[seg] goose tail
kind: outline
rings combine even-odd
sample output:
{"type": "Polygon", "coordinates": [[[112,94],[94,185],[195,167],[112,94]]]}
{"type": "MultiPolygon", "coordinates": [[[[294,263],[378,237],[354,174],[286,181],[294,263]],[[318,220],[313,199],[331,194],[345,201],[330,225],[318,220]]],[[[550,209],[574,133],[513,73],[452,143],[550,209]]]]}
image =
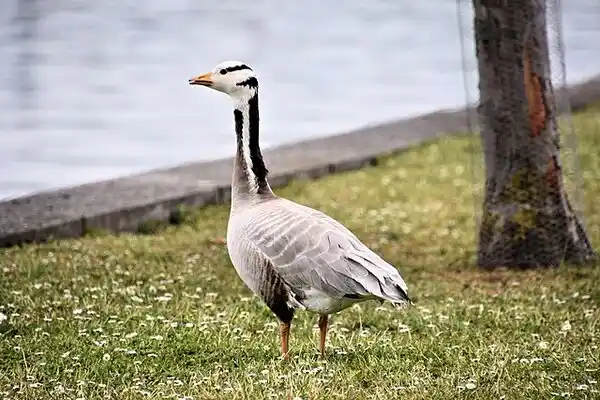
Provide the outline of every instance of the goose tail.
{"type": "Polygon", "coordinates": [[[386,295],[385,299],[391,302],[395,307],[400,308],[406,308],[410,305],[414,305],[408,293],[407,287],[405,283],[399,275],[395,277],[385,277],[385,285],[382,285],[382,292],[386,295]]]}

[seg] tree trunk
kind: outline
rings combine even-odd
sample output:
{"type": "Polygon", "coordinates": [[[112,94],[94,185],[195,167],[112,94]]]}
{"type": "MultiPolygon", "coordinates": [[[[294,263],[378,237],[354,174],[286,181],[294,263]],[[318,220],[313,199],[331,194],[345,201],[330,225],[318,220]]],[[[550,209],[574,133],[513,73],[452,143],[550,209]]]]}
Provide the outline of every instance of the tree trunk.
{"type": "Polygon", "coordinates": [[[596,257],[584,229],[570,205],[564,186],[561,168],[556,106],[551,81],[549,52],[546,28],[546,0],[473,0],[475,15],[475,36],[480,80],[479,85],[480,95],[479,114],[485,161],[486,179],[483,212],[479,234],[478,265],[485,268],[502,267],[524,268],[537,267],[557,267],[564,261],[571,263],[584,263],[596,257]]]}

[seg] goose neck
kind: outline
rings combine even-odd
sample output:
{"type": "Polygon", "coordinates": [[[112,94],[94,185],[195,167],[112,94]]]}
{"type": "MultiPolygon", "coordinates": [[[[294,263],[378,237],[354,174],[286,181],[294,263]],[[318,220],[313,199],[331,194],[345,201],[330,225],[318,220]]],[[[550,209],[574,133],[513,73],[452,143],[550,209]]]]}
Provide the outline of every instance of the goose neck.
{"type": "Polygon", "coordinates": [[[265,164],[261,151],[259,143],[259,117],[258,94],[256,90],[252,95],[246,98],[238,99],[235,102],[234,115],[237,144],[237,150],[235,159],[233,180],[232,183],[232,200],[254,199],[273,195],[267,180],[268,171],[265,164]]]}

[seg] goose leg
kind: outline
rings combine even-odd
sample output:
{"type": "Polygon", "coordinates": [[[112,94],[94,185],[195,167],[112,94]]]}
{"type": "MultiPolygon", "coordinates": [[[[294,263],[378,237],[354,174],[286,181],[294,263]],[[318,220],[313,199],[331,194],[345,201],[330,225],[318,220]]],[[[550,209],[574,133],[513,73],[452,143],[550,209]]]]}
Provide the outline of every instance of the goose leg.
{"type": "Polygon", "coordinates": [[[289,351],[288,347],[289,343],[289,336],[290,332],[291,322],[281,322],[280,325],[281,350],[283,360],[284,359],[288,359],[289,357],[289,351]]]}
{"type": "Polygon", "coordinates": [[[328,315],[322,315],[319,317],[318,324],[320,332],[320,342],[319,349],[322,357],[324,357],[325,353],[325,349],[326,335],[328,327],[328,315]]]}

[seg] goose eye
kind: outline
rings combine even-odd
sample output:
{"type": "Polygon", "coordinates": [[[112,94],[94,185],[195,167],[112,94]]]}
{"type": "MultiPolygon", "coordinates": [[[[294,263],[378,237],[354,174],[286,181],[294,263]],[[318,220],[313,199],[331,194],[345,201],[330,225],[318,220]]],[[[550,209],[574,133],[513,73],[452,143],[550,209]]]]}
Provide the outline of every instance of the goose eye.
{"type": "Polygon", "coordinates": [[[223,75],[227,74],[227,70],[225,69],[221,69],[220,72],[221,75],[223,75]]]}

